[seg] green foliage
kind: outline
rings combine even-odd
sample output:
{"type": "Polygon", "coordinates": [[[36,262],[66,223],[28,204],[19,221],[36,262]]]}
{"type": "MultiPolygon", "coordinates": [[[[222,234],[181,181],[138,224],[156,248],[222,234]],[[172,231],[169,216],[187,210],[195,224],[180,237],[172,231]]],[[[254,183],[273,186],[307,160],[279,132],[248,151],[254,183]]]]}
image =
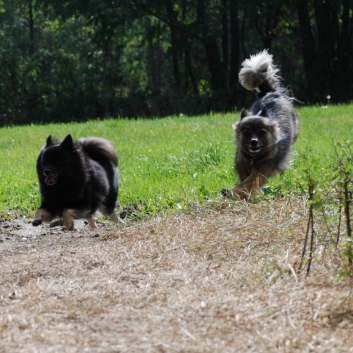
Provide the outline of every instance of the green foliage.
{"type": "Polygon", "coordinates": [[[0,126],[37,123],[84,121],[91,119],[117,117],[158,117],[178,114],[199,115],[213,111],[224,112],[250,106],[253,96],[238,84],[238,72],[242,61],[250,55],[265,48],[270,50],[280,68],[284,83],[300,101],[329,103],[327,97],[330,93],[333,102],[346,102],[351,99],[353,66],[349,58],[352,51],[352,38],[350,5],[348,1],[295,1],[286,2],[275,0],[260,2],[256,0],[243,1],[149,0],[120,1],[46,0],[1,0],[0,8],[0,126]],[[320,23],[328,23],[329,31],[320,23]]]}

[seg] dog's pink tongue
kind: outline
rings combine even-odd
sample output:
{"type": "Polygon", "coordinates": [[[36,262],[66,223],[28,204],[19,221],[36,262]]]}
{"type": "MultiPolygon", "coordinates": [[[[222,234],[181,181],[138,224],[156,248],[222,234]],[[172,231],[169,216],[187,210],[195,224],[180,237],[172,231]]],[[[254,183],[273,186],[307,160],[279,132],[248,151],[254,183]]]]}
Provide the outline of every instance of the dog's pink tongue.
{"type": "Polygon", "coordinates": [[[48,176],[45,178],[45,183],[48,185],[54,180],[56,176],[55,174],[52,174],[48,176]]]}

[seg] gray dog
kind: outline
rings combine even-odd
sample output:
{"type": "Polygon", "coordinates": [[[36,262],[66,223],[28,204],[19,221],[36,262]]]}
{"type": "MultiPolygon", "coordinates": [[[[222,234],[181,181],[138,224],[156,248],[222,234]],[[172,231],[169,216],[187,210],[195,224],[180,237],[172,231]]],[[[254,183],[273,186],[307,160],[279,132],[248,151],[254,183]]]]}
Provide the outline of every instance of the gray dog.
{"type": "Polygon", "coordinates": [[[227,196],[245,198],[266,184],[268,178],[279,173],[283,173],[289,166],[292,147],[298,136],[298,119],[292,103],[285,90],[280,83],[280,78],[276,74],[278,70],[272,61],[272,56],[265,50],[245,60],[242,64],[243,68],[239,71],[239,80],[247,90],[257,90],[257,99],[252,106],[249,111],[243,110],[240,121],[233,125],[237,150],[235,162],[235,168],[241,183],[231,189],[223,189],[222,193],[227,196]]]}

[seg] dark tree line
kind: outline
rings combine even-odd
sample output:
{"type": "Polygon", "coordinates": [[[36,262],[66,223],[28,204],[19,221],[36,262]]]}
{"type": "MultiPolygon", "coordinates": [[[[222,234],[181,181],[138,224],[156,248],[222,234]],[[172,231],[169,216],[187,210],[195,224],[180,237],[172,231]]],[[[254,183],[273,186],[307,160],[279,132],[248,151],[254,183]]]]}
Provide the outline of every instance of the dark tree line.
{"type": "Polygon", "coordinates": [[[0,76],[0,125],[55,122],[60,121],[79,121],[101,117],[150,117],[174,114],[199,114],[211,111],[231,111],[248,105],[252,95],[239,86],[238,77],[241,62],[250,55],[267,48],[280,66],[284,83],[298,100],[309,104],[326,102],[328,94],[333,102],[348,102],[353,98],[353,0],[262,0],[84,0],[3,0],[0,4],[0,76]]]}

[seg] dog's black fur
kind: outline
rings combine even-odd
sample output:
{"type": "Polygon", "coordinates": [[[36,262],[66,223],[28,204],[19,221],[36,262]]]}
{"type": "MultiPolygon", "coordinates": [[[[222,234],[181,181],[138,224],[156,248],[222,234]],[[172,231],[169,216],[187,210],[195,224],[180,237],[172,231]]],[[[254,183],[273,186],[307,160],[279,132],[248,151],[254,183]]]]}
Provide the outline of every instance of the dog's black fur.
{"type": "Polygon", "coordinates": [[[73,218],[86,218],[91,228],[96,228],[93,216],[97,210],[110,217],[113,221],[117,222],[117,216],[114,210],[116,206],[118,195],[118,176],[117,172],[118,158],[113,146],[109,141],[97,137],[84,138],[74,142],[70,134],[62,141],[54,140],[50,135],[39,154],[36,166],[40,186],[41,200],[41,205],[36,212],[32,223],[35,227],[43,222],[50,222],[56,217],[63,218],[64,227],[72,229],[74,225],[73,218]]]}
{"type": "Polygon", "coordinates": [[[235,167],[241,183],[232,189],[223,189],[222,193],[228,196],[239,196],[243,198],[248,197],[251,192],[264,186],[268,178],[279,173],[283,173],[289,166],[292,147],[298,136],[298,119],[292,103],[285,89],[281,86],[280,79],[276,74],[278,71],[272,61],[272,56],[265,50],[243,62],[239,75],[240,82],[247,90],[257,90],[257,99],[252,106],[249,111],[243,110],[241,114],[241,120],[233,125],[237,147],[235,167]]]}

